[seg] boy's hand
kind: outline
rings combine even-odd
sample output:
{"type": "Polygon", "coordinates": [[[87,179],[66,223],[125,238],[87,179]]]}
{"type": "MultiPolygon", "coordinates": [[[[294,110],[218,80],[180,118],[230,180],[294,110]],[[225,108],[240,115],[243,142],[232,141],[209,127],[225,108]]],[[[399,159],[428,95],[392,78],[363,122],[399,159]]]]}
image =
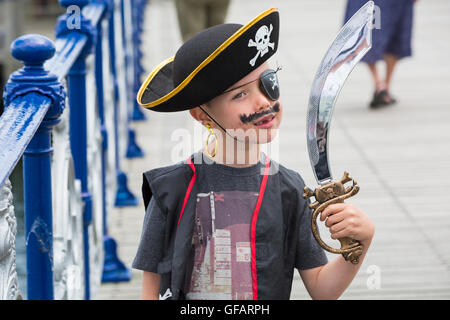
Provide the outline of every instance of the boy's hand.
{"type": "Polygon", "coordinates": [[[348,237],[359,241],[363,244],[370,244],[373,236],[375,228],[373,223],[365,213],[351,203],[339,203],[330,205],[324,210],[321,213],[320,220],[325,221],[326,219],[325,225],[329,228],[332,239],[338,239],[344,237],[348,237]]]}

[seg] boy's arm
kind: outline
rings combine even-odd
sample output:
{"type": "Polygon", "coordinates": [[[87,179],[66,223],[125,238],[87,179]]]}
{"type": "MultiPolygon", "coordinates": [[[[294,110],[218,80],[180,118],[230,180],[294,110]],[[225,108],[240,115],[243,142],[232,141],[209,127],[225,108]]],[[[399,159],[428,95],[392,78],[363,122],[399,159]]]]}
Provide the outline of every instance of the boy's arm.
{"type": "Polygon", "coordinates": [[[372,222],[366,214],[353,205],[348,203],[329,205],[321,214],[321,221],[327,220],[325,224],[330,230],[332,239],[336,239],[344,237],[350,237],[354,239],[359,240],[364,247],[359,263],[356,265],[346,261],[340,254],[336,259],[321,267],[299,271],[301,277],[310,296],[314,299],[337,299],[345,290],[350,284],[360,267],[371,243],[374,232],[374,226],[372,222]]]}
{"type": "Polygon", "coordinates": [[[158,264],[163,260],[164,239],[166,224],[166,214],[160,207],[155,197],[151,197],[148,204],[143,224],[141,238],[136,255],[131,266],[136,269],[143,270],[142,289],[141,299],[146,299],[159,300],[159,295],[161,275],[156,273],[158,264]],[[154,272],[146,271],[147,270],[155,271],[154,272]]]}
{"type": "Polygon", "coordinates": [[[338,299],[348,286],[349,286],[360,267],[370,244],[371,243],[363,243],[364,249],[360,258],[360,262],[356,265],[353,264],[345,260],[342,255],[340,255],[326,265],[311,269],[303,270],[299,270],[300,275],[308,292],[313,299],[324,300],[338,299]]]}
{"type": "Polygon", "coordinates": [[[161,275],[160,274],[144,271],[143,274],[142,299],[145,300],[159,300],[159,296],[160,286],[161,275]]]}

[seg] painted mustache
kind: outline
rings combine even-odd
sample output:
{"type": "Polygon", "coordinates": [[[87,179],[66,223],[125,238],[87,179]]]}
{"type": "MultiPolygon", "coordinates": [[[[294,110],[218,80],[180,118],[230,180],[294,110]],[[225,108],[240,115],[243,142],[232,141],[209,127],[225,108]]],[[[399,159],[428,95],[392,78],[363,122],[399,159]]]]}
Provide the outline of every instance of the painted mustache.
{"type": "Polygon", "coordinates": [[[249,123],[252,122],[257,119],[271,113],[276,113],[280,111],[280,107],[278,102],[276,102],[274,106],[264,111],[251,114],[252,115],[240,115],[240,119],[243,124],[249,123]]]}

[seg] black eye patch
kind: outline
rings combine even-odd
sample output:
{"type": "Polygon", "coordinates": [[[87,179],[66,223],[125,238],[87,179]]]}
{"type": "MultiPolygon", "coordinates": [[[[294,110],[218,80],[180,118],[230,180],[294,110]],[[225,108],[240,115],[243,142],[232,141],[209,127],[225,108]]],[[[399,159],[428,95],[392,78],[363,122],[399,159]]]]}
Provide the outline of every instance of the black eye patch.
{"type": "Polygon", "coordinates": [[[272,70],[266,70],[261,74],[260,79],[260,88],[263,93],[270,99],[274,101],[278,100],[280,96],[280,92],[278,79],[276,71],[272,70]]]}
{"type": "Polygon", "coordinates": [[[276,71],[271,69],[265,71],[260,75],[259,79],[253,80],[247,83],[241,85],[237,87],[225,91],[221,94],[235,90],[248,84],[259,80],[259,86],[261,91],[265,96],[274,101],[278,100],[280,96],[279,82],[278,81],[277,72],[282,69],[279,66],[276,71]]]}

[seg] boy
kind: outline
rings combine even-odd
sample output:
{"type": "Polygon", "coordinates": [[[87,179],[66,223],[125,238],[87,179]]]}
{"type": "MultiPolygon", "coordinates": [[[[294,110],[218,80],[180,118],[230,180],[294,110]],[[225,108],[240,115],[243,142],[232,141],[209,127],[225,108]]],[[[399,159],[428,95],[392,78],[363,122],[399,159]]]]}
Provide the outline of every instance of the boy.
{"type": "Polygon", "coordinates": [[[360,241],[365,247],[358,266],[347,262],[340,255],[330,262],[311,234],[309,203],[301,197],[304,183],[299,174],[276,163],[260,152],[260,144],[272,141],[281,122],[283,109],[279,94],[277,71],[269,68],[267,61],[276,51],[278,46],[279,16],[277,9],[269,9],[245,25],[223,24],[204,30],[187,41],[178,51],[175,57],[162,62],[148,77],[138,94],[138,103],[152,110],[167,112],[188,110],[194,119],[206,126],[210,132],[205,149],[192,155],[185,162],[144,172],[143,194],[146,212],[141,240],[133,267],[144,271],[142,299],[170,298],[175,299],[289,299],[294,269],[298,269],[307,290],[313,299],[337,299],[355,276],[370,244],[374,231],[373,223],[362,211],[349,203],[332,205],[322,212],[321,218],[330,229],[332,238],[350,237],[360,241]]]}

